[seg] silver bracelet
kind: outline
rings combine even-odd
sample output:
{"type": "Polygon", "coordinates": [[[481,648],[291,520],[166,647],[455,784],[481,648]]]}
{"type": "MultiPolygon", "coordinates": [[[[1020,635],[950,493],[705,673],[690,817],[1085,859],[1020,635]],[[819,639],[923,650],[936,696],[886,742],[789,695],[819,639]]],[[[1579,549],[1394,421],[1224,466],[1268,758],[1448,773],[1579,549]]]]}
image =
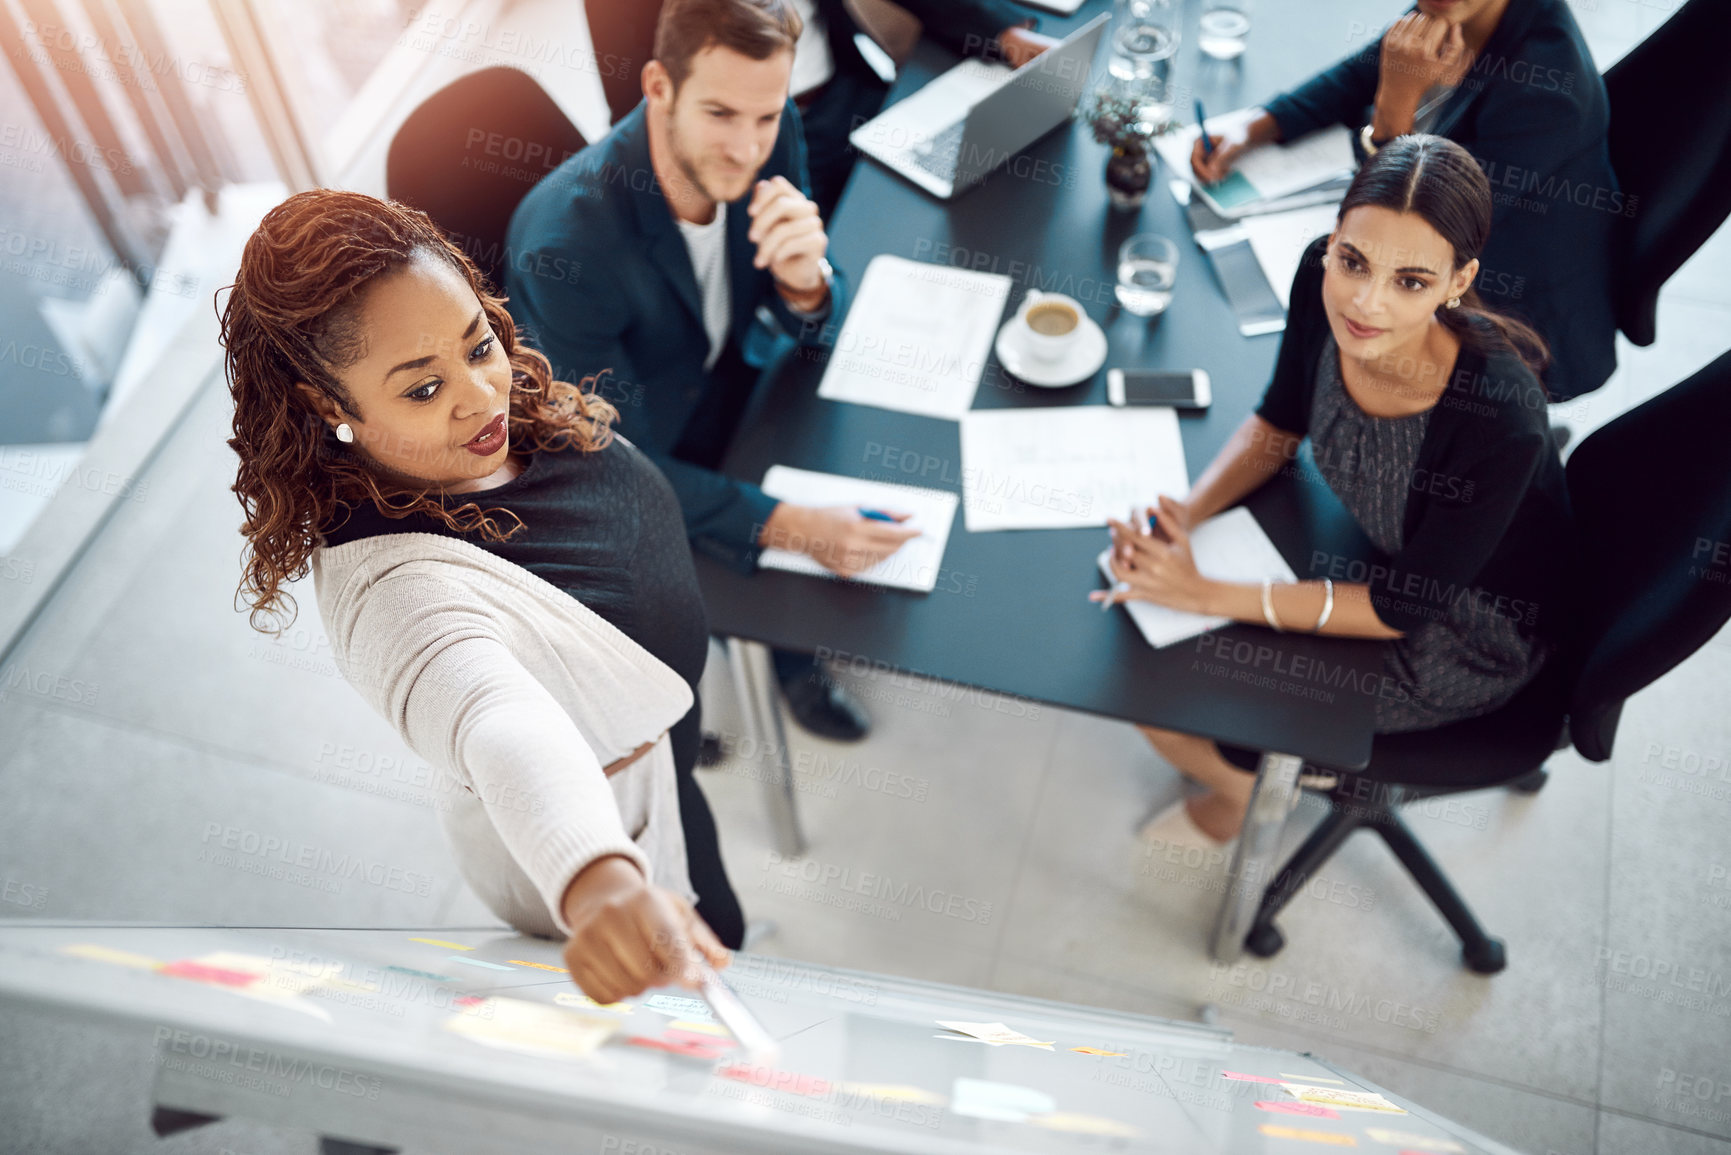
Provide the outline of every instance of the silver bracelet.
{"type": "Polygon", "coordinates": [[[1320,616],[1312,631],[1319,634],[1330,618],[1334,605],[1334,591],[1331,578],[1325,578],[1325,603],[1320,616]]]}
{"type": "Polygon", "coordinates": [[[1271,595],[1271,579],[1266,577],[1262,580],[1261,591],[1261,603],[1266,623],[1277,632],[1285,632],[1275,616],[1271,595]]]}

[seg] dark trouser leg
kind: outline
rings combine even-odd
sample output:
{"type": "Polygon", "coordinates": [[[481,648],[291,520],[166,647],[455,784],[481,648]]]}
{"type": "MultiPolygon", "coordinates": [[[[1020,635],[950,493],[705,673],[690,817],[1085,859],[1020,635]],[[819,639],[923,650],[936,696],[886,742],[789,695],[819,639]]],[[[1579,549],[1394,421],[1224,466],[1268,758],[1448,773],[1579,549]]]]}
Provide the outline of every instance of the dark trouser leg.
{"type": "Polygon", "coordinates": [[[728,949],[739,949],[744,941],[745,921],[740,904],[727,876],[719,847],[718,833],[713,814],[694,775],[694,767],[701,726],[701,705],[695,706],[672,730],[671,737],[674,753],[678,793],[691,885],[698,895],[697,911],[728,949]]]}

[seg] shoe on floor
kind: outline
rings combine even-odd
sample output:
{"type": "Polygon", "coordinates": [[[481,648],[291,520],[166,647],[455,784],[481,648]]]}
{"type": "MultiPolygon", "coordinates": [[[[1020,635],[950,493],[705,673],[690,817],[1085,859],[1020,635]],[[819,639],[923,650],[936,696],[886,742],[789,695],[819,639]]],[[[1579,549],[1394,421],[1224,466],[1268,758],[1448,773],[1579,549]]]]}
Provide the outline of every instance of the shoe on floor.
{"type": "Polygon", "coordinates": [[[700,744],[695,757],[695,766],[702,768],[712,767],[723,761],[724,753],[720,737],[715,732],[703,731],[700,737],[700,744]]]}
{"type": "Polygon", "coordinates": [[[1138,833],[1138,837],[1145,842],[1171,847],[1187,848],[1192,847],[1208,851],[1216,851],[1231,847],[1236,841],[1236,837],[1222,843],[1206,833],[1189,815],[1184,799],[1180,798],[1145,823],[1138,833]]]}
{"type": "Polygon", "coordinates": [[[869,733],[870,721],[864,710],[849,694],[833,681],[815,673],[782,683],[782,692],[790,713],[802,728],[815,735],[837,742],[852,742],[861,740],[869,733]]]}

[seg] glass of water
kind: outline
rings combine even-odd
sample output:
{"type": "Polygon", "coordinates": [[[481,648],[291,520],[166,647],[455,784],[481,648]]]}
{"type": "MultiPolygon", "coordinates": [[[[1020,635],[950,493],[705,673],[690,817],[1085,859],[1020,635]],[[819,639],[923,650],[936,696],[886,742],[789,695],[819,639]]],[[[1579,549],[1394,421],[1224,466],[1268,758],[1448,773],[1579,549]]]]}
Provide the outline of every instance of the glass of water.
{"type": "Polygon", "coordinates": [[[1151,317],[1164,312],[1172,298],[1179,257],[1178,249],[1171,240],[1156,234],[1137,234],[1127,239],[1120,247],[1115,291],[1118,302],[1126,311],[1136,316],[1151,317]]]}
{"type": "Polygon", "coordinates": [[[1214,59],[1224,61],[1236,59],[1245,51],[1250,25],[1248,0],[1205,0],[1199,23],[1198,46],[1204,54],[1214,59]]]}
{"type": "Polygon", "coordinates": [[[1169,89],[1173,59],[1178,49],[1177,27],[1167,0],[1121,0],[1107,71],[1123,95],[1138,101],[1138,118],[1150,133],[1162,130],[1170,120],[1172,109],[1169,89]]]}

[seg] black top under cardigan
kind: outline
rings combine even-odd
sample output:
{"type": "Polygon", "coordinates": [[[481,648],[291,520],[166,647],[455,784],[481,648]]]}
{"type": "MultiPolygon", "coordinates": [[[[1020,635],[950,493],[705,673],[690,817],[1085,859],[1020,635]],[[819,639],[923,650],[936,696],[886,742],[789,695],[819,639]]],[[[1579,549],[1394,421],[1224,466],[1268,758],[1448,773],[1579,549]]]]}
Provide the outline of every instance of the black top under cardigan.
{"type": "MultiPolygon", "coordinates": [[[[1325,575],[1367,582],[1378,618],[1390,627],[1407,632],[1436,617],[1454,598],[1471,597],[1482,607],[1553,639],[1565,638],[1569,621],[1574,538],[1563,468],[1550,433],[1543,386],[1511,350],[1485,350],[1463,341],[1444,393],[1432,412],[1411,478],[1402,524],[1402,549],[1373,568],[1347,566],[1325,575]]],[[[1319,354],[1330,331],[1322,297],[1324,237],[1307,247],[1291,289],[1289,315],[1272,379],[1256,412],[1266,422],[1288,433],[1307,436],[1319,354]]]]}
{"type": "MultiPolygon", "coordinates": [[[[1468,149],[1488,177],[1493,193],[1492,228],[1475,288],[1489,307],[1529,322],[1549,344],[1552,360],[1543,377],[1554,400],[1565,400],[1600,387],[1615,368],[1613,284],[1613,256],[1619,216],[1632,216],[1638,206],[1621,192],[1612,168],[1607,143],[1609,104],[1605,86],[1565,0],[1512,0],[1467,74],[1440,110],[1431,131],[1468,149]]],[[[1297,88],[1264,104],[1286,141],[1338,122],[1357,132],[1370,118],[1379,81],[1381,37],[1297,88]]]]}

